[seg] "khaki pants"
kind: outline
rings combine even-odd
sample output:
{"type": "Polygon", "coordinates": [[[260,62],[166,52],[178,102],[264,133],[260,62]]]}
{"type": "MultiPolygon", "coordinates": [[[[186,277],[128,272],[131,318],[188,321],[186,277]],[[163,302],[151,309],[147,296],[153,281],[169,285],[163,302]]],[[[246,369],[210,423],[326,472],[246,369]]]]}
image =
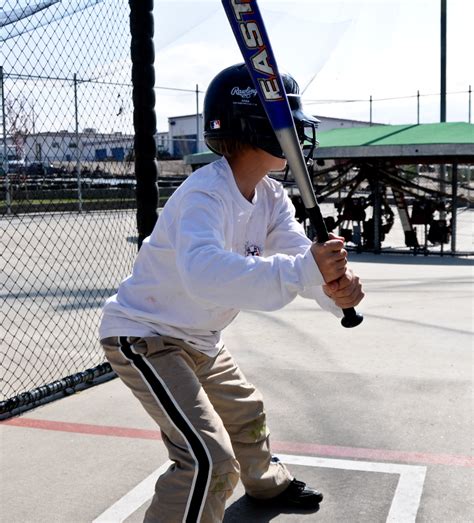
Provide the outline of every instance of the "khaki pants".
{"type": "Polygon", "coordinates": [[[157,336],[144,338],[108,338],[101,341],[107,358],[115,371],[138,399],[149,414],[158,424],[173,464],[158,480],[152,502],[145,515],[145,523],[170,523],[187,522],[217,523],[223,520],[226,499],[230,496],[240,477],[247,493],[260,499],[275,497],[288,486],[292,477],[283,464],[271,460],[269,437],[261,395],[245,378],[227,350],[223,348],[214,359],[203,354],[184,342],[174,338],[157,336]]]}

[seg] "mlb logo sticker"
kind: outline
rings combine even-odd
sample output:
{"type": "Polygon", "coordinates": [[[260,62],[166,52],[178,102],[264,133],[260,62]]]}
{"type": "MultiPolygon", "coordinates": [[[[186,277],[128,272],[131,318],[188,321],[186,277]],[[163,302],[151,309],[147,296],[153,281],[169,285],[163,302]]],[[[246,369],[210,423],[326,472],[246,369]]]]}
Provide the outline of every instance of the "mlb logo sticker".
{"type": "Polygon", "coordinates": [[[214,120],[210,122],[210,126],[211,130],[220,129],[221,126],[220,121],[221,120],[214,120]]]}
{"type": "Polygon", "coordinates": [[[260,256],[260,250],[259,246],[252,244],[248,244],[250,243],[246,242],[245,249],[245,255],[248,256],[260,256]]]}

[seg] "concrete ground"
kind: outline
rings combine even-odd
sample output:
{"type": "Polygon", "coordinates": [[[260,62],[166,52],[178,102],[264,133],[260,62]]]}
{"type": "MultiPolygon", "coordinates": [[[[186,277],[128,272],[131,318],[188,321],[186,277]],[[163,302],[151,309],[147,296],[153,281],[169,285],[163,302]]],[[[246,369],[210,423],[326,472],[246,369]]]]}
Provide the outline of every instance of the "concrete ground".
{"type": "MultiPolygon", "coordinates": [[[[343,329],[335,318],[315,308],[311,302],[299,298],[278,313],[243,312],[226,331],[227,344],[250,381],[264,393],[274,451],[298,477],[320,488],[326,496],[318,514],[282,512],[275,506],[255,508],[245,499],[241,485],[229,501],[224,522],[311,522],[332,523],[425,522],[460,523],[473,521],[472,394],[473,260],[450,258],[352,255],[350,262],[363,279],[367,297],[359,307],[365,317],[364,324],[353,330],[343,329]]],[[[154,425],[119,380],[113,380],[1,423],[0,521],[7,523],[141,522],[156,476],[166,467],[167,455],[154,425]]]]}

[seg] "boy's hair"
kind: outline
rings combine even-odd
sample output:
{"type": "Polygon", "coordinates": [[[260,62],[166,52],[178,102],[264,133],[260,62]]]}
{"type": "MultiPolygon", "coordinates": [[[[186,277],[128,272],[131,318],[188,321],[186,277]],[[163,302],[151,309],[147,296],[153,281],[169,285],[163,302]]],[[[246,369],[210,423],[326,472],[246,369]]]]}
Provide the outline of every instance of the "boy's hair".
{"type": "Polygon", "coordinates": [[[206,137],[205,141],[208,147],[213,151],[227,158],[229,158],[237,154],[249,149],[254,149],[255,147],[238,139],[234,138],[220,137],[219,138],[215,137],[206,137]]]}

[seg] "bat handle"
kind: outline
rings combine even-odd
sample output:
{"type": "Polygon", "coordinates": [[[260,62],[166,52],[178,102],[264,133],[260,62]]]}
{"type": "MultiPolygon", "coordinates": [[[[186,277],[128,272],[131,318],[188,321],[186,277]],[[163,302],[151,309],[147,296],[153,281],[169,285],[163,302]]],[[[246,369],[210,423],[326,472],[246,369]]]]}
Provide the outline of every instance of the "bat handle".
{"type": "Polygon", "coordinates": [[[342,326],[346,328],[352,328],[358,326],[363,320],[363,316],[357,312],[352,306],[351,308],[347,308],[343,309],[344,316],[341,320],[342,326]]]}
{"type": "MultiPolygon", "coordinates": [[[[314,205],[306,206],[306,211],[309,217],[311,224],[315,230],[317,236],[318,242],[323,243],[329,239],[327,228],[319,206],[314,195],[311,190],[309,197],[314,199],[314,205]]],[[[363,316],[360,314],[352,307],[343,309],[344,316],[341,320],[342,327],[351,328],[358,326],[363,320],[363,316]]],[[[311,200],[310,203],[313,203],[311,200]]]]}

